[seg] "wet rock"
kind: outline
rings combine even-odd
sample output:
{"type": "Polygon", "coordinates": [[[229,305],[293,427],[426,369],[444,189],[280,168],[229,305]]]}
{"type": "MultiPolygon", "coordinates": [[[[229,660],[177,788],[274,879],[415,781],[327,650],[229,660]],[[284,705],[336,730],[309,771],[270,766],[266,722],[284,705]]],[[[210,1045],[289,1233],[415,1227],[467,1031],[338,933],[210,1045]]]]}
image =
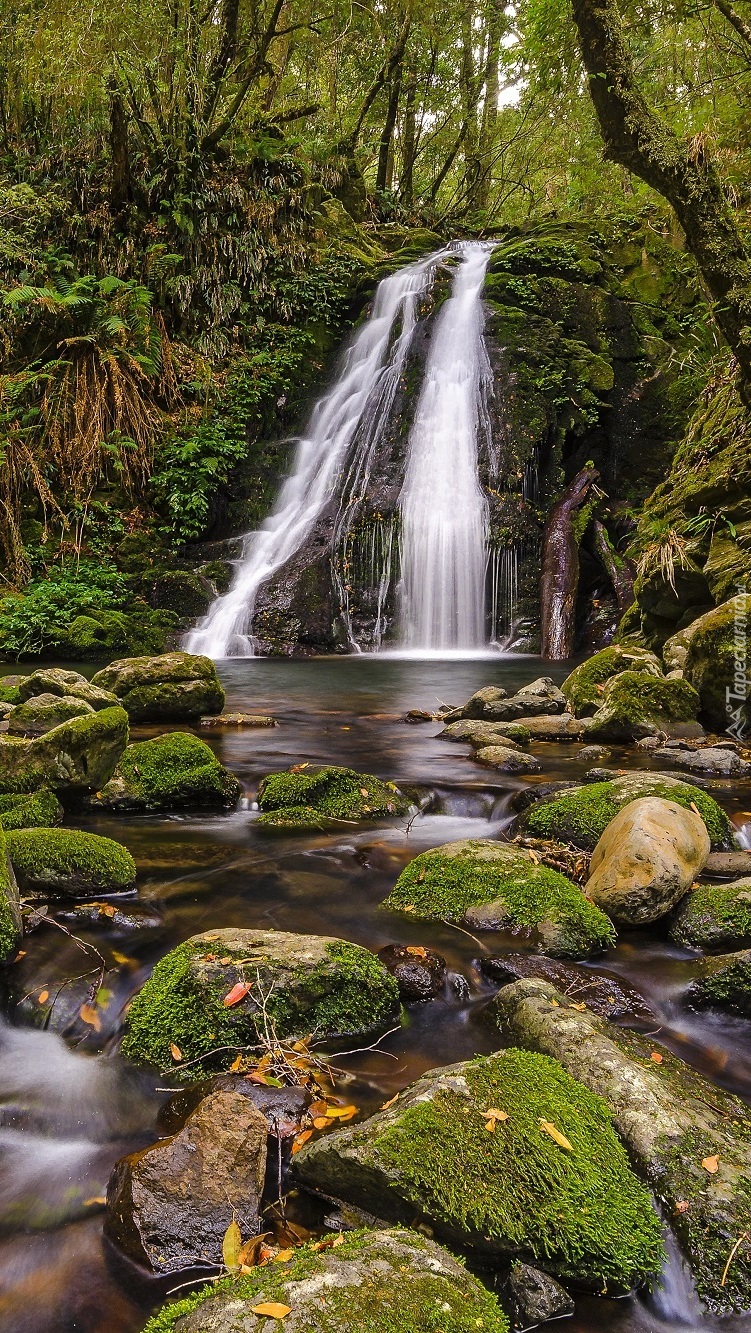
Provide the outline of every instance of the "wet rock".
{"type": "Polygon", "coordinates": [[[379,950],[378,957],[398,983],[400,997],[405,1001],[417,1002],[430,1000],[444,989],[447,974],[445,958],[433,951],[419,946],[390,945],[379,950]]]}
{"type": "Polygon", "coordinates": [[[507,698],[507,691],[501,687],[493,686],[486,686],[475,692],[467,702],[460,708],[451,710],[450,715],[452,721],[463,719],[471,719],[478,720],[486,717],[488,707],[507,698]]]}
{"type": "Polygon", "coordinates": [[[749,1196],[748,1182],[751,1171],[751,1109],[660,1047],[661,1062],[653,1061],[654,1038],[620,1029],[588,1012],[577,1010],[548,982],[529,979],[504,987],[496,998],[498,1021],[504,1040],[554,1057],[571,1075],[607,1101],[615,1125],[639,1174],[652,1185],[666,1206],[679,1241],[690,1262],[699,1297],[710,1311],[721,1314],[751,1309],[751,1251],[741,1246],[726,1272],[727,1257],[748,1223],[749,1196]]]}
{"type": "Polygon", "coordinates": [[[662,648],[662,656],[666,671],[670,673],[677,671],[683,672],[693,628],[697,625],[699,621],[694,621],[692,625],[686,627],[667,639],[662,648]]]}
{"type": "Polygon", "coordinates": [[[573,790],[566,781],[552,781],[535,784],[527,784],[511,794],[509,803],[512,810],[520,813],[541,801],[562,792],[567,792],[573,790]]]}
{"type": "Polygon", "coordinates": [[[596,763],[606,760],[611,757],[612,752],[608,747],[599,745],[584,746],[576,753],[575,758],[579,761],[590,763],[596,763]]]}
{"type": "Polygon", "coordinates": [[[47,694],[60,697],[75,698],[86,703],[95,711],[118,705],[118,698],[110,691],[101,689],[94,685],[79,673],[59,668],[42,668],[20,679],[18,690],[21,702],[26,702],[36,696],[47,694]]]}
{"type": "Polygon", "coordinates": [[[258,823],[264,825],[291,825],[320,826],[321,817],[346,821],[365,820],[369,821],[407,813],[411,803],[393,783],[386,783],[371,775],[340,767],[296,766],[288,771],[272,774],[262,780],[258,792],[258,803],[263,813],[258,823]]]}
{"type": "Polygon", "coordinates": [[[700,700],[700,717],[712,730],[723,731],[734,728],[736,735],[749,730],[751,715],[743,681],[736,686],[735,678],[738,640],[747,643],[751,637],[751,594],[740,594],[702,616],[689,627],[687,633],[688,644],[683,668],[686,678],[698,692],[700,700]]]}
{"type": "Polygon", "coordinates": [[[193,936],[159,960],[152,975],[132,1001],[126,1015],[123,1052],[129,1059],[167,1069],[176,1067],[171,1047],[176,1044],[184,1061],[199,1061],[183,1071],[188,1078],[199,1079],[205,1072],[199,1060],[218,1048],[258,1047],[268,1019],[279,1037],[300,1038],[315,1032],[317,1038],[362,1035],[386,1026],[399,1010],[398,986],[381,962],[367,949],[335,938],[271,931],[228,928],[193,936]]]}
{"type": "Polygon", "coordinates": [[[692,983],[686,995],[687,1004],[697,1008],[715,1007],[751,1018],[751,948],[735,952],[702,959],[697,963],[697,977],[692,983]]]}
{"type": "Polygon", "coordinates": [[[658,920],[674,907],[686,893],[703,867],[710,850],[709,835],[699,815],[672,802],[653,797],[647,797],[630,803],[616,815],[601,837],[592,855],[586,893],[616,924],[638,926],[658,920]]]}
{"type": "Polygon", "coordinates": [[[615,942],[615,931],[606,916],[585,898],[580,889],[559,873],[541,864],[528,852],[517,846],[486,840],[467,840],[442,845],[418,856],[405,868],[383,906],[393,911],[409,912],[414,918],[462,923],[471,929],[512,931],[529,942],[537,951],[560,957],[583,958],[600,952],[615,942]]]}
{"type": "Polygon", "coordinates": [[[178,1134],[121,1160],[116,1166],[107,1189],[106,1235],[132,1259],[158,1273],[172,1273],[199,1263],[222,1265],[222,1239],[233,1217],[242,1218],[247,1236],[260,1231],[259,1213],[265,1172],[267,1127],[265,1119],[249,1100],[233,1092],[218,1091],[202,1101],[178,1134]]]}
{"type": "Polygon", "coordinates": [[[109,781],[103,784],[89,802],[91,806],[121,813],[153,812],[177,809],[208,807],[232,807],[242,793],[241,783],[215,758],[212,750],[196,736],[181,732],[170,733],[128,746],[109,781]]]}
{"type": "Polygon", "coordinates": [[[101,789],[112,775],[128,741],[128,716],[120,706],[109,708],[64,722],[42,736],[31,739],[0,735],[0,793],[26,793],[46,787],[62,796],[77,798],[89,792],[101,789]]]}
{"type": "Polygon", "coordinates": [[[519,751],[510,749],[507,745],[494,745],[477,749],[474,757],[477,761],[500,772],[512,774],[529,772],[534,773],[542,771],[542,765],[537,758],[519,751]]]}
{"type": "Polygon", "coordinates": [[[537,717],[553,714],[563,714],[566,710],[566,699],[551,678],[542,677],[519,690],[512,697],[490,703],[485,706],[483,716],[489,720],[510,721],[528,717],[537,717]]]}
{"type": "Polygon", "coordinates": [[[671,768],[676,768],[695,773],[728,777],[747,777],[751,775],[751,763],[744,760],[732,749],[719,746],[710,746],[696,750],[679,744],[669,744],[653,751],[654,758],[671,768]]]}
{"type": "Polygon", "coordinates": [[[63,818],[63,807],[53,792],[41,790],[37,793],[27,795],[21,794],[0,796],[0,827],[6,831],[29,828],[44,827],[53,827],[61,823],[63,818]]]}
{"type": "Polygon", "coordinates": [[[686,680],[669,680],[656,676],[650,671],[628,670],[610,678],[603,688],[601,706],[585,723],[585,734],[588,739],[610,742],[628,742],[652,735],[670,725],[695,720],[700,697],[686,680]]]}
{"type": "Polygon", "coordinates": [[[452,722],[439,734],[439,738],[461,742],[467,742],[475,748],[480,748],[501,744],[512,749],[525,744],[529,741],[530,734],[522,724],[510,722],[494,722],[467,720],[452,722]]]}
{"type": "Polygon", "coordinates": [[[291,1139],[299,1129],[313,1098],[309,1090],[302,1086],[276,1088],[257,1085],[241,1074],[224,1073],[180,1090],[172,1097],[160,1113],[160,1126],[165,1133],[173,1134],[183,1127],[188,1117],[207,1096],[215,1092],[230,1092],[247,1098],[264,1118],[270,1139],[291,1139]]]}
{"type": "Polygon", "coordinates": [[[658,677],[663,674],[659,659],[652,653],[642,649],[613,644],[596,653],[574,669],[562,684],[561,690],[567,701],[571,712],[577,717],[591,716],[601,706],[605,682],[624,671],[635,669],[658,677]]]}
{"type": "Polygon", "coordinates": [[[576,1304],[562,1286],[548,1274],[530,1265],[517,1262],[512,1265],[506,1285],[513,1327],[523,1330],[534,1327],[547,1321],[573,1314],[576,1304]]]}
{"type": "MultiPolygon", "coordinates": [[[[437,1318],[455,1333],[508,1333],[508,1322],[495,1297],[446,1250],[413,1230],[361,1230],[346,1234],[337,1246],[313,1252],[307,1246],[296,1251],[289,1263],[269,1265],[195,1293],[171,1307],[167,1306],[146,1325],[146,1333],[240,1333],[262,1326],[262,1320],[251,1311],[261,1303],[277,1303],[290,1311],[283,1319],[284,1333],[395,1333],[429,1333],[437,1318]]],[[[283,1323],[267,1318],[262,1333],[270,1333],[283,1323]]]]}
{"type": "Polygon", "coordinates": [[[565,712],[555,716],[525,716],[523,725],[528,732],[531,739],[537,741],[544,741],[581,740],[584,733],[584,723],[574,718],[572,714],[565,712]]]}
{"type": "Polygon", "coordinates": [[[163,919],[159,913],[153,909],[136,904],[127,907],[109,902],[94,902],[78,904],[66,909],[56,909],[56,919],[72,923],[76,930],[84,926],[100,926],[110,932],[127,935],[135,932],[159,929],[163,924],[163,919]]]}
{"type": "Polygon", "coordinates": [[[112,839],[76,830],[39,828],[13,831],[6,834],[7,850],[22,892],[54,896],[75,896],[128,891],[134,887],[136,876],[135,862],[126,848],[112,839]]]}
{"type": "Polygon", "coordinates": [[[395,1221],[421,1219],[439,1236],[495,1260],[507,1256],[533,1262],[543,1260],[551,1273],[613,1292],[628,1290],[660,1266],[661,1250],[660,1224],[646,1190],[639,1185],[610,1123],[607,1108],[551,1059],[506,1049],[494,1055],[428,1072],[387,1107],[366,1121],[331,1133],[306,1145],[293,1160],[294,1175],[307,1187],[395,1221]],[[544,1130],[543,1121],[565,1137],[572,1149],[562,1146],[544,1130]],[[530,1182],[550,1179],[554,1175],[555,1190],[537,1191],[530,1182]]]}
{"type": "Polygon", "coordinates": [[[678,944],[710,950],[728,950],[751,946],[751,876],[729,884],[716,885],[700,884],[680,903],[670,929],[670,937],[678,944]]]}
{"type": "MultiPolygon", "coordinates": [[[[634,1025],[654,1025],[656,1021],[654,1013],[638,991],[629,983],[610,974],[596,973],[564,961],[526,954],[505,954],[499,957],[481,957],[476,964],[482,973],[503,987],[523,978],[538,978],[550,982],[572,1003],[584,1004],[590,1012],[614,1022],[622,1021],[634,1025]]],[[[491,1017],[496,1013],[493,1000],[484,1012],[491,1017]]]]}
{"type": "Polygon", "coordinates": [[[224,692],[219,682],[214,664],[208,657],[180,652],[173,652],[158,656],[127,658],[112,662],[93,677],[92,684],[116,694],[132,721],[186,721],[221,712],[225,701],[224,692]]]}
{"type": "Polygon", "coordinates": [[[263,728],[270,728],[278,725],[276,719],[267,715],[260,715],[241,712],[227,713],[226,712],[213,716],[201,717],[199,725],[203,728],[220,729],[263,728]]]}
{"type": "Polygon", "coordinates": [[[735,878],[745,876],[751,876],[751,852],[743,851],[733,852],[711,852],[705,864],[704,875],[720,878],[735,878]]]}
{"type": "Polygon", "coordinates": [[[94,711],[85,701],[72,697],[49,694],[39,694],[13,707],[8,715],[8,733],[12,735],[30,737],[43,735],[61,724],[73,718],[89,714],[94,711]]]}
{"type": "Polygon", "coordinates": [[[435,720],[434,714],[425,710],[415,709],[410,709],[405,716],[405,722],[415,724],[427,722],[431,722],[435,720]]]}
{"type": "Polygon", "coordinates": [[[594,848],[607,827],[620,811],[636,800],[653,797],[671,801],[687,809],[695,805],[707,829],[713,848],[732,847],[735,840],[728,816],[711,796],[691,783],[666,774],[635,772],[553,792],[545,796],[521,814],[518,824],[522,830],[538,837],[551,838],[590,850],[594,848]]]}

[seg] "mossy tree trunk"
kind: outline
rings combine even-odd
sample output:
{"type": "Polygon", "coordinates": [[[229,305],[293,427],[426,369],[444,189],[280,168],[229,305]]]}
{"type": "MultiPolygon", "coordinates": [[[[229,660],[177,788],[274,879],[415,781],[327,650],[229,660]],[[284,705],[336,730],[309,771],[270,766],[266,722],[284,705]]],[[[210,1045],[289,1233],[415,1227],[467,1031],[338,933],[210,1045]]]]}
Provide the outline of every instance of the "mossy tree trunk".
{"type": "Polygon", "coordinates": [[[639,88],[616,0],[571,0],[593,103],[604,139],[606,157],[628,168],[673,205],[714,304],[715,318],[740,367],[745,399],[751,398],[751,257],[743,242],[721,183],[700,139],[682,140],[654,113],[639,88]]]}

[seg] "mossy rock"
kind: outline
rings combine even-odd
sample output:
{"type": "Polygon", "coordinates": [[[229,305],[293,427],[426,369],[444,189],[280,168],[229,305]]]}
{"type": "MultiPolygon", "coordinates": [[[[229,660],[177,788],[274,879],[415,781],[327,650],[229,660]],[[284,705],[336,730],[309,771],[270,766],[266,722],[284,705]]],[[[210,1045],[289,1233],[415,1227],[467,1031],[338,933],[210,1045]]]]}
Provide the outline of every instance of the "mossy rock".
{"type": "Polygon", "coordinates": [[[50,791],[42,790],[34,794],[0,795],[0,827],[7,832],[20,829],[37,828],[51,828],[61,824],[63,816],[63,809],[55,794],[50,791]]]}
{"type": "Polygon", "coordinates": [[[610,678],[604,686],[601,706],[585,725],[586,739],[615,742],[635,740],[676,723],[695,720],[699,705],[699,696],[690,683],[683,679],[668,679],[638,670],[626,670],[610,678]]]}
{"type": "Polygon", "coordinates": [[[178,627],[179,618],[168,611],[152,611],[144,601],[137,611],[127,612],[86,607],[60,632],[56,647],[56,654],[70,660],[107,659],[118,653],[158,653],[163,649],[166,635],[178,627]]]}
{"type": "MultiPolygon", "coordinates": [[[[258,1046],[268,1018],[279,1038],[301,1038],[314,1033],[317,1039],[368,1034],[385,1026],[399,1010],[398,984],[377,957],[365,948],[334,938],[272,931],[226,928],[194,936],[166,955],[132,1002],[126,1016],[123,1052],[129,1059],[166,1069],[175,1067],[170,1045],[177,1045],[185,1061],[202,1059],[218,1048],[258,1046]],[[223,1000],[237,984],[247,986],[247,994],[228,1008],[223,1000]]],[[[200,1078],[203,1067],[199,1062],[184,1071],[188,1078],[200,1078]]]]}
{"type": "Polygon", "coordinates": [[[21,702],[21,696],[18,684],[10,682],[17,682],[21,677],[16,676],[0,677],[0,703],[10,704],[14,706],[21,702]],[[7,680],[7,684],[3,683],[7,680]]]}
{"type": "Polygon", "coordinates": [[[283,1321],[285,1333],[473,1333],[508,1333],[508,1321],[496,1299],[452,1254],[417,1232],[398,1228],[339,1233],[334,1248],[299,1247],[289,1262],[257,1268],[243,1276],[224,1279],[163,1307],[148,1323],[143,1333],[204,1333],[209,1326],[216,1333],[235,1333],[256,1323],[272,1328],[272,1321],[253,1315],[254,1306],[271,1302],[290,1309],[283,1321]]]}
{"type": "Polygon", "coordinates": [[[111,692],[98,688],[79,673],[61,668],[41,668],[24,677],[19,687],[20,700],[24,702],[43,694],[52,695],[82,700],[95,711],[118,705],[118,698],[111,692]]]}
{"type": "Polygon", "coordinates": [[[689,988],[686,997],[688,1003],[695,1007],[715,1007],[751,1018],[751,949],[704,958],[697,964],[698,975],[689,988]]]}
{"type": "Polygon", "coordinates": [[[732,849],[734,842],[731,824],[725,812],[709,794],[686,782],[663,775],[641,772],[565,790],[538,802],[520,816],[519,826],[532,835],[574,845],[586,850],[593,850],[610,821],[630,802],[647,797],[656,797],[674,802],[685,808],[695,805],[706,827],[715,850],[732,849]]]}
{"type": "Polygon", "coordinates": [[[180,721],[220,713],[224,707],[225,697],[212,660],[206,656],[179,652],[174,652],[154,657],[125,658],[114,662],[93,676],[94,686],[114,692],[133,721],[180,721]]]}
{"type": "Polygon", "coordinates": [[[7,836],[0,826],[0,962],[4,962],[15,953],[22,936],[22,924],[19,891],[12,865],[8,855],[7,836]]]}
{"type": "Polygon", "coordinates": [[[603,698],[603,687],[608,680],[622,672],[636,668],[643,673],[650,673],[658,677],[662,676],[662,669],[657,656],[647,650],[614,644],[596,653],[574,669],[560,687],[567,700],[571,710],[576,717],[590,716],[601,706],[603,698]]]}
{"type": "Polygon", "coordinates": [[[173,611],[183,621],[196,620],[206,613],[215,595],[208,578],[192,571],[176,570],[163,570],[151,580],[148,592],[148,600],[153,608],[173,611]]]}
{"type": "Polygon", "coordinates": [[[173,732],[128,746],[110,780],[102,786],[90,803],[119,813],[154,812],[187,808],[234,806],[242,792],[241,784],[215,757],[209,746],[191,733],[173,732]]]}
{"type": "Polygon", "coordinates": [[[746,674],[749,670],[747,658],[748,645],[751,640],[751,594],[741,594],[701,617],[692,627],[684,664],[684,676],[697,690],[700,701],[700,718],[717,731],[729,731],[739,736],[747,734],[751,725],[751,703],[746,695],[746,674]]]}
{"type": "Polygon", "coordinates": [[[294,1174],[307,1187],[364,1208],[387,1221],[418,1218],[442,1237],[495,1259],[514,1256],[542,1266],[560,1278],[614,1294],[630,1290],[659,1273],[663,1256],[661,1225],[648,1191],[635,1178],[604,1101],[567,1074],[555,1060],[511,1048],[490,1056],[428,1072],[397,1097],[396,1103],[360,1124],[331,1133],[306,1146],[295,1158],[294,1174]]]}
{"type": "Polygon", "coordinates": [[[256,826],[262,829],[299,832],[324,831],[331,828],[335,822],[325,815],[321,814],[311,806],[297,806],[284,807],[260,814],[256,822],[256,826]]]}
{"type": "Polygon", "coordinates": [[[0,737],[0,793],[27,793],[47,788],[63,796],[78,798],[105,785],[112,775],[128,741],[129,730],[127,713],[120,707],[115,706],[72,719],[54,728],[43,736],[27,739],[5,735],[0,737]]]}
{"type": "Polygon", "coordinates": [[[6,833],[7,848],[21,892],[59,896],[77,896],[128,891],[135,887],[136,865],[127,849],[112,839],[76,830],[62,829],[34,828],[6,833]]]}
{"type": "Polygon", "coordinates": [[[383,906],[396,912],[409,912],[414,918],[462,923],[473,929],[507,930],[526,937],[538,951],[555,957],[584,958],[601,952],[617,942],[614,928],[603,911],[588,902],[579,888],[558,872],[536,862],[526,850],[489,840],[465,840],[439,846],[417,856],[405,868],[383,906]]]}
{"type": "Polygon", "coordinates": [[[678,907],[669,932],[671,940],[681,945],[709,950],[732,950],[751,946],[751,877],[724,884],[700,884],[686,896],[678,907]]]}
{"type": "Polygon", "coordinates": [[[8,734],[31,737],[45,734],[54,728],[71,719],[89,714],[94,711],[89,704],[79,698],[44,693],[27,699],[14,707],[8,716],[8,734]]]}
{"type": "Polygon", "coordinates": [[[372,775],[344,768],[328,767],[301,767],[270,775],[263,779],[258,789],[258,802],[262,812],[263,825],[267,827],[290,827],[293,822],[298,826],[320,827],[320,823],[311,825],[311,812],[326,819],[347,821],[374,820],[407,813],[411,804],[393,783],[385,783],[372,775]]]}

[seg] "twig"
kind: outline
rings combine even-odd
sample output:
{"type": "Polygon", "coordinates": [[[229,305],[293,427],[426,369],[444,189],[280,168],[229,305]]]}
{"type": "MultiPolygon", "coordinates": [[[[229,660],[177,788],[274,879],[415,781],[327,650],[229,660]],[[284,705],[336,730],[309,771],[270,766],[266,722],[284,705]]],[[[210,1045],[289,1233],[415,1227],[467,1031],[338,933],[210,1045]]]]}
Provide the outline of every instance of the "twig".
{"type": "MultiPolygon", "coordinates": [[[[346,1051],[335,1053],[337,1058],[378,1050],[379,1044],[391,1035],[401,1030],[401,1024],[384,1033],[376,1042],[371,1045],[346,1051]]],[[[399,1057],[390,1052],[380,1051],[377,1053],[385,1055],[395,1060],[399,1057]]]]}
{"type": "Polygon", "coordinates": [[[743,1232],[739,1237],[733,1246],[724,1269],[720,1285],[725,1287],[729,1269],[737,1251],[743,1241],[749,1238],[749,1232],[743,1232]]]}

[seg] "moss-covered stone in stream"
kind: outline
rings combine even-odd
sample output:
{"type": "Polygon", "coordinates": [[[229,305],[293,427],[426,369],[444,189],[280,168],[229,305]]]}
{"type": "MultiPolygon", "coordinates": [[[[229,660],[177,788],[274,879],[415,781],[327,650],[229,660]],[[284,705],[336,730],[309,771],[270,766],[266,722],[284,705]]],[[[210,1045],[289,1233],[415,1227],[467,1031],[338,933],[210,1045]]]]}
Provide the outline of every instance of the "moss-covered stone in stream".
{"type": "Polygon", "coordinates": [[[393,783],[385,783],[374,776],[339,767],[298,767],[292,770],[269,775],[259,785],[258,802],[263,814],[262,819],[265,826],[321,826],[310,824],[310,812],[337,821],[374,820],[407,813],[410,803],[393,783]]]}
{"type": "Polygon", "coordinates": [[[53,792],[41,790],[34,794],[0,795],[0,828],[9,831],[20,829],[54,827],[62,822],[63,808],[53,792]]]}
{"type": "Polygon", "coordinates": [[[134,886],[136,875],[135,862],[126,848],[112,839],[76,830],[43,828],[15,830],[6,834],[7,848],[21,891],[76,896],[129,890],[134,886]]]}
{"type": "Polygon", "coordinates": [[[751,878],[744,878],[729,884],[700,884],[680,902],[670,929],[670,939],[681,945],[712,950],[731,950],[751,945],[751,878]]]}
{"type": "Polygon", "coordinates": [[[124,710],[117,706],[71,719],[39,737],[29,739],[0,735],[0,793],[32,793],[44,788],[77,798],[104,785],[111,776],[128,740],[128,717],[124,710]]]}
{"type": "Polygon", "coordinates": [[[684,666],[685,675],[697,691],[700,699],[700,716],[713,728],[722,731],[732,728],[737,736],[747,733],[751,724],[751,705],[747,696],[745,654],[751,639],[751,593],[741,593],[700,618],[691,631],[684,666]]]}
{"type": "Polygon", "coordinates": [[[467,1271],[461,1261],[418,1232],[396,1229],[339,1233],[334,1248],[317,1249],[306,1246],[296,1250],[290,1262],[263,1266],[241,1276],[224,1279],[165,1306],[148,1323],[143,1333],[201,1333],[210,1326],[215,1333],[233,1333],[252,1322],[271,1329],[273,1320],[252,1315],[253,1307],[272,1301],[290,1309],[283,1321],[285,1333],[479,1333],[508,1333],[508,1321],[495,1296],[467,1271]]]}
{"type": "Polygon", "coordinates": [[[561,1278],[618,1294],[658,1274],[663,1254],[660,1223],[647,1190],[637,1181],[615,1132],[606,1103],[567,1074],[555,1060],[514,1049],[429,1072],[399,1096],[395,1103],[363,1123],[334,1132],[306,1146],[295,1158],[294,1172],[303,1184],[391,1219],[419,1218],[443,1237],[491,1257],[514,1256],[538,1263],[561,1278]]]}
{"type": "Polygon", "coordinates": [[[737,952],[718,955],[701,959],[697,965],[698,975],[691,985],[686,998],[691,1005],[697,1007],[717,1007],[751,1018],[751,948],[737,952]]]}
{"type": "MultiPolygon", "coordinates": [[[[366,1034],[384,1026],[399,1010],[398,984],[375,955],[362,947],[336,938],[228,928],[192,937],[162,958],[126,1013],[123,1052],[128,1058],[165,1069],[175,1067],[170,1045],[177,1045],[185,1061],[198,1060],[221,1047],[257,1047],[264,1038],[266,1018],[279,1038],[304,1037],[313,1033],[319,1038],[366,1034]],[[223,1000],[237,984],[248,988],[238,1001],[227,1008],[223,1000]]],[[[202,1063],[184,1071],[190,1079],[202,1076],[202,1063]]]]}
{"type": "Polygon", "coordinates": [[[128,746],[111,778],[90,802],[94,805],[122,813],[159,811],[206,806],[230,807],[235,804],[242,792],[241,784],[215,757],[212,750],[199,738],[189,733],[174,732],[128,746]]]}
{"type": "Polygon", "coordinates": [[[535,836],[572,844],[586,850],[593,850],[608,824],[623,807],[632,801],[646,797],[658,797],[688,808],[694,805],[704,822],[714,849],[725,849],[734,847],[732,827],[726,814],[709,794],[687,782],[641,771],[611,780],[564,790],[536,803],[519,818],[521,828],[535,836]]]}
{"type": "Polygon", "coordinates": [[[406,867],[382,906],[397,912],[410,912],[415,918],[463,923],[474,929],[510,930],[531,940],[539,951],[558,957],[581,958],[596,954],[616,943],[615,929],[605,914],[586,899],[580,889],[559,872],[537,863],[525,849],[489,840],[468,840],[441,845],[415,857],[406,867]]]}
{"type": "Polygon", "coordinates": [[[296,805],[281,808],[263,813],[258,817],[257,826],[261,828],[303,832],[310,831],[323,831],[330,827],[332,820],[309,805],[296,805]]]}
{"type": "Polygon", "coordinates": [[[8,854],[6,835],[0,826],[0,962],[5,962],[15,951],[22,936],[22,927],[18,886],[8,854]]]}
{"type": "Polygon", "coordinates": [[[699,705],[699,696],[687,680],[662,678],[640,670],[626,670],[609,679],[604,686],[601,706],[585,724],[585,735],[587,739],[615,742],[633,740],[678,722],[686,722],[695,720],[699,705]]]}
{"type": "Polygon", "coordinates": [[[663,676],[662,667],[656,655],[646,650],[613,644],[593,655],[574,669],[560,687],[576,717],[586,716],[596,711],[602,703],[603,692],[602,687],[610,678],[635,667],[642,673],[648,672],[658,677],[663,676]]]}

